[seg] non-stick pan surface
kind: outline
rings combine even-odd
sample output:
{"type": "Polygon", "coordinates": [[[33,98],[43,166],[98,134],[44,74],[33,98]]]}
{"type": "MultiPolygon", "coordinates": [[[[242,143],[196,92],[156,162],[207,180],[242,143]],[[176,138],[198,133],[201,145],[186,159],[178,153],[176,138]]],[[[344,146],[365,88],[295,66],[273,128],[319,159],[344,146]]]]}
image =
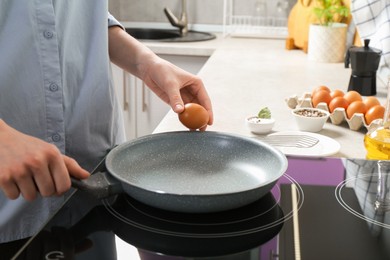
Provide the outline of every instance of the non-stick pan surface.
{"type": "Polygon", "coordinates": [[[246,205],[260,198],[267,193],[284,173],[287,168],[287,158],[276,149],[262,142],[250,138],[218,132],[186,132],[170,132],[145,136],[123,144],[115,148],[107,155],[106,166],[109,174],[122,183],[123,190],[131,196],[140,201],[152,206],[168,210],[183,212],[199,213],[228,210],[246,205]]]}

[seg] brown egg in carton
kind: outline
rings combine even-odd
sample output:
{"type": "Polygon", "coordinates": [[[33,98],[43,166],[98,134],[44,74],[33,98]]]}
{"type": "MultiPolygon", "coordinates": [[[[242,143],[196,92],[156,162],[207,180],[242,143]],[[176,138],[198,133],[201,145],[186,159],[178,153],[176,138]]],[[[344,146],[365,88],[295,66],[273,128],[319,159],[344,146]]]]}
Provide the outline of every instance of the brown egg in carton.
{"type": "MultiPolygon", "coordinates": [[[[373,128],[377,128],[382,123],[382,119],[376,119],[369,125],[366,124],[364,116],[362,113],[356,113],[350,118],[348,118],[346,112],[344,108],[336,108],[330,115],[330,119],[331,123],[335,125],[339,125],[346,121],[348,125],[351,130],[357,131],[364,127],[368,130],[373,128]]],[[[292,109],[303,107],[313,107],[311,100],[311,93],[307,92],[302,95],[302,97],[299,97],[296,95],[290,97],[285,100],[288,106],[292,109]]],[[[317,108],[329,111],[327,104],[322,102],[315,107],[317,108]]]]}

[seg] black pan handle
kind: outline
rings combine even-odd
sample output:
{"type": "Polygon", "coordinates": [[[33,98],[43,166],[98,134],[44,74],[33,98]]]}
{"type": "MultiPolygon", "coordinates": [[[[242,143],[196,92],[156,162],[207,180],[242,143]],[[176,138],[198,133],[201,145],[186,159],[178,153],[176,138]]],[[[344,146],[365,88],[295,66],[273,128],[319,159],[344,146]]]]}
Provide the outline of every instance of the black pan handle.
{"type": "Polygon", "coordinates": [[[72,177],[71,178],[72,187],[87,193],[98,199],[106,198],[123,192],[122,185],[120,181],[114,178],[107,172],[96,172],[86,179],[80,180],[76,179],[72,177]]]}

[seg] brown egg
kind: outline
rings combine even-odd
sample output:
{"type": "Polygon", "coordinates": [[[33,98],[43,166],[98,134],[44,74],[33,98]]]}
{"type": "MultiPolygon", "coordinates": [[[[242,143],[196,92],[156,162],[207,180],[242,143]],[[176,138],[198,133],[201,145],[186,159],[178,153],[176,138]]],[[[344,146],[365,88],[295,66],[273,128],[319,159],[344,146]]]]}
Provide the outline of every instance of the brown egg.
{"type": "Polygon", "coordinates": [[[365,104],[367,108],[367,111],[371,108],[377,105],[380,105],[380,101],[375,97],[373,96],[370,96],[366,97],[363,101],[365,104]]]}
{"type": "Polygon", "coordinates": [[[345,98],[340,96],[332,99],[329,104],[329,110],[331,113],[337,108],[344,108],[346,110],[349,104],[345,98]]]}
{"type": "Polygon", "coordinates": [[[367,125],[370,125],[372,121],[373,121],[376,119],[382,119],[384,116],[385,111],[385,107],[381,105],[376,105],[367,110],[367,111],[365,114],[365,120],[367,125]]]}
{"type": "Polygon", "coordinates": [[[323,102],[327,104],[328,105],[331,100],[330,92],[329,92],[325,90],[317,90],[312,97],[312,103],[313,107],[317,107],[318,104],[323,102]]]}
{"type": "Polygon", "coordinates": [[[345,93],[343,97],[350,103],[348,104],[352,104],[355,101],[361,101],[363,100],[361,94],[356,91],[352,90],[345,93]]]}
{"type": "Polygon", "coordinates": [[[201,128],[207,125],[207,124],[209,120],[209,115],[206,109],[202,106],[198,104],[194,103],[187,103],[183,112],[178,115],[179,119],[183,125],[192,130],[200,129],[201,128]]]}
{"type": "Polygon", "coordinates": [[[344,96],[344,92],[342,90],[336,89],[330,92],[330,94],[332,99],[334,99],[336,97],[342,97],[344,96]]]}
{"type": "Polygon", "coordinates": [[[353,102],[348,106],[346,113],[347,113],[347,117],[350,119],[354,114],[358,113],[365,114],[367,110],[366,107],[366,105],[361,101],[358,100],[353,102]]]}
{"type": "Polygon", "coordinates": [[[313,97],[314,95],[317,91],[319,91],[323,90],[328,92],[329,93],[332,91],[326,86],[322,85],[320,86],[319,86],[313,89],[312,94],[313,97]]]}

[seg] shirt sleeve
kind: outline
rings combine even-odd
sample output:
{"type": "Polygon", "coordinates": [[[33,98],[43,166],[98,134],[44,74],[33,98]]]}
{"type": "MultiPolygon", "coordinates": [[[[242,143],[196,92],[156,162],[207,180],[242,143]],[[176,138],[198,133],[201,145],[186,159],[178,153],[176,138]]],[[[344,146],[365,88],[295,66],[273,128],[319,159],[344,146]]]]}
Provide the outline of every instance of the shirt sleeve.
{"type": "Polygon", "coordinates": [[[108,15],[108,27],[117,26],[121,27],[124,31],[125,30],[124,26],[112,15],[109,12],[108,15]]]}

